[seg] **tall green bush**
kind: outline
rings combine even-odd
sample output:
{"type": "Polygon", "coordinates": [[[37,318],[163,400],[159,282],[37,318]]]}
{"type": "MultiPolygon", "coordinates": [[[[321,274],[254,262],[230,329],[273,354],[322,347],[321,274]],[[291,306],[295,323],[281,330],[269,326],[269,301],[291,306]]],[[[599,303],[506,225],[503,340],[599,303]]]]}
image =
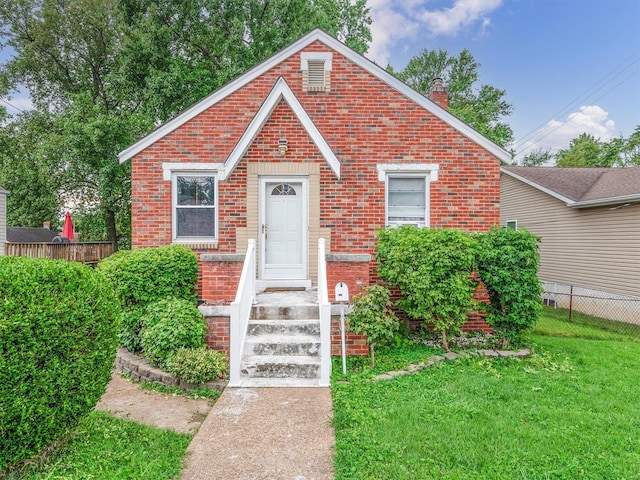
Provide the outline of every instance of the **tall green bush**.
{"type": "Polygon", "coordinates": [[[398,306],[412,318],[424,320],[442,334],[443,347],[448,351],[447,333],[458,333],[460,328],[466,321],[469,313],[478,308],[478,304],[472,297],[477,284],[470,276],[473,270],[478,247],[477,243],[469,234],[453,229],[430,229],[404,226],[397,228],[388,228],[379,232],[377,258],[379,265],[378,272],[381,278],[390,284],[399,288],[403,297],[397,302],[398,306]]]}
{"type": "Polygon", "coordinates": [[[111,375],[111,371],[116,354],[118,322],[120,307],[111,287],[104,277],[89,267],[77,263],[20,257],[0,257],[0,473],[8,467],[37,454],[79,422],[81,418],[91,411],[104,392],[111,375]]]}
{"type": "Polygon", "coordinates": [[[539,238],[524,229],[494,228],[478,237],[482,246],[478,260],[478,273],[488,292],[490,300],[486,320],[492,328],[510,342],[518,342],[524,332],[532,328],[536,323],[542,311],[542,303],[541,299],[542,287],[537,275],[540,261],[538,250],[539,238]]]}
{"type": "Polygon", "coordinates": [[[400,322],[393,310],[393,303],[390,298],[390,293],[388,289],[379,285],[373,285],[364,288],[362,294],[354,296],[352,304],[352,310],[347,316],[349,327],[353,332],[366,335],[368,344],[370,348],[371,366],[375,367],[375,346],[391,341],[400,327],[400,322]]]}
{"type": "Polygon", "coordinates": [[[101,261],[97,268],[111,281],[124,309],[120,334],[120,344],[135,353],[141,351],[141,343],[142,315],[149,304],[165,298],[178,298],[194,303],[197,297],[196,288],[198,277],[197,255],[186,246],[172,245],[155,248],[148,248],[129,251],[121,251],[101,261]]]}

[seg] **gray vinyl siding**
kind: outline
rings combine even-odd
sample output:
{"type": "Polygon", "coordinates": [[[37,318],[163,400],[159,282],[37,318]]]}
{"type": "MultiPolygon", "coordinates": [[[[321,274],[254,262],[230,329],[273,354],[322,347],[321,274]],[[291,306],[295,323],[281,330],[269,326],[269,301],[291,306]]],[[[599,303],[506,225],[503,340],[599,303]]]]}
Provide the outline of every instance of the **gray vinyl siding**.
{"type": "Polygon", "coordinates": [[[518,228],[524,227],[541,238],[541,267],[539,273],[541,280],[607,292],[640,296],[640,205],[598,207],[585,209],[568,208],[565,203],[541,191],[503,173],[501,177],[501,226],[510,220],[518,220],[518,228]]]}
{"type": "Polygon", "coordinates": [[[0,255],[4,255],[5,251],[6,235],[6,193],[0,189],[0,255]]]}

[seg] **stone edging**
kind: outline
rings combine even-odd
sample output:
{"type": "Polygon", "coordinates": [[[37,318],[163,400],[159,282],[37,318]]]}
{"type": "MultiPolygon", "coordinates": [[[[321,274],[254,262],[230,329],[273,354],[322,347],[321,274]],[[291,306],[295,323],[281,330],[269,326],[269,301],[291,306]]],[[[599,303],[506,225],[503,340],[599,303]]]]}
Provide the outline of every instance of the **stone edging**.
{"type": "Polygon", "coordinates": [[[179,379],[175,376],[149,364],[147,360],[134,354],[123,348],[118,348],[115,365],[115,372],[129,375],[132,379],[137,381],[158,382],[168,386],[175,386],[188,391],[204,388],[213,389],[220,391],[224,390],[228,382],[227,380],[215,380],[201,384],[190,384],[179,379]]]}
{"type": "Polygon", "coordinates": [[[383,380],[388,380],[393,378],[399,376],[415,373],[429,368],[437,363],[447,360],[453,360],[467,356],[474,356],[508,358],[525,358],[531,354],[529,347],[515,351],[509,350],[499,350],[483,349],[474,351],[470,353],[462,353],[462,354],[451,352],[446,353],[442,356],[437,355],[429,358],[426,362],[422,363],[409,365],[408,370],[391,371],[374,377],[374,381],[383,380]]]}

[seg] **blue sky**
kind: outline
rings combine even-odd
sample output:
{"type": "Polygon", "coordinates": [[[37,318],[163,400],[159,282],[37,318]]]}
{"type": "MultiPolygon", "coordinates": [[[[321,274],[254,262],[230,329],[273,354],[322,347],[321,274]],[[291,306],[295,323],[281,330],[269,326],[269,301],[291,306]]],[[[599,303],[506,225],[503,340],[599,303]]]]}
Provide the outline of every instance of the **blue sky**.
{"type": "Polygon", "coordinates": [[[373,40],[367,56],[384,67],[388,62],[397,70],[403,68],[411,57],[424,49],[444,49],[455,56],[466,47],[480,64],[480,83],[506,90],[506,98],[515,108],[508,120],[514,131],[516,141],[515,150],[520,154],[539,148],[555,150],[568,147],[570,140],[585,132],[604,140],[621,135],[628,137],[640,122],[640,0],[367,0],[373,17],[372,32],[373,40]]]}
{"type": "MultiPolygon", "coordinates": [[[[513,129],[516,143],[513,147],[519,155],[538,148],[555,150],[568,147],[570,140],[585,132],[603,140],[622,135],[628,137],[640,122],[640,0],[367,0],[373,20],[372,29],[373,40],[367,56],[384,67],[389,63],[397,70],[403,68],[411,57],[419,53],[421,49],[444,49],[454,56],[466,47],[480,64],[480,83],[506,90],[506,98],[515,108],[508,120],[513,129]]],[[[26,93],[13,96],[10,103],[22,109],[30,107],[26,93]]]]}

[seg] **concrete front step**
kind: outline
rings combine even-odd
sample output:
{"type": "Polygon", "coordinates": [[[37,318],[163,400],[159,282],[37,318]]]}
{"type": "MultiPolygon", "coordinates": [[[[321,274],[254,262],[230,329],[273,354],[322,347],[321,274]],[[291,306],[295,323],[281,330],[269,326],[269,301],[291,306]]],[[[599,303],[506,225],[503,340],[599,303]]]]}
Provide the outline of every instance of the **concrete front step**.
{"type": "Polygon", "coordinates": [[[320,336],[320,321],[316,319],[300,319],[298,320],[250,320],[248,325],[247,336],[270,335],[285,335],[292,336],[305,335],[320,336]]]}
{"type": "Polygon", "coordinates": [[[301,355],[310,356],[318,356],[320,352],[320,340],[318,336],[308,335],[257,335],[257,336],[248,336],[245,342],[244,355],[278,355],[297,356],[301,355]]]}
{"type": "Polygon", "coordinates": [[[300,378],[315,379],[319,378],[320,366],[320,356],[314,356],[262,355],[252,355],[244,358],[242,364],[242,374],[252,378],[300,378]]]}
{"type": "Polygon", "coordinates": [[[319,308],[317,304],[279,305],[273,305],[264,304],[260,305],[255,305],[252,309],[250,319],[253,320],[293,320],[313,318],[319,318],[319,308]]]}

